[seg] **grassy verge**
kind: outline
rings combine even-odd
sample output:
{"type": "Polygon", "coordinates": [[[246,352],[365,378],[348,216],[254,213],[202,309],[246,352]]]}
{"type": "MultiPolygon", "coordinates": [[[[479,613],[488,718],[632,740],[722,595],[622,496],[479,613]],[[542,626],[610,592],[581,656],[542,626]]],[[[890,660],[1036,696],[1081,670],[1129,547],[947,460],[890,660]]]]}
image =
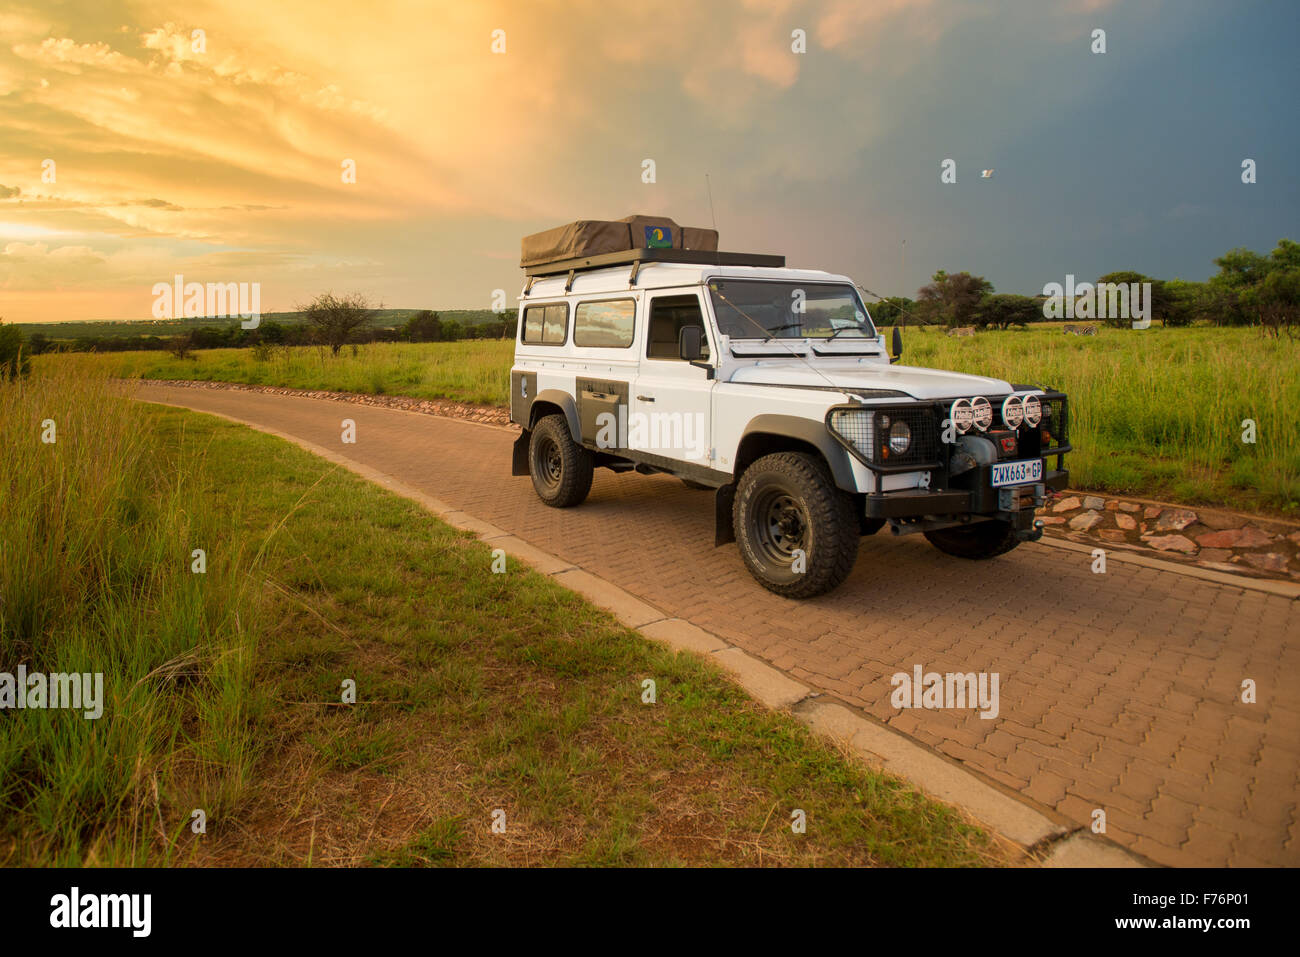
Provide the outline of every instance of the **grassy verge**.
{"type": "MultiPolygon", "coordinates": [[[[907,330],[904,362],[992,376],[1016,382],[1048,384],[1068,392],[1072,399],[1074,455],[1068,460],[1075,487],[1293,515],[1300,507],[1300,401],[1300,343],[1265,339],[1250,329],[1151,329],[1143,331],[1102,329],[1096,337],[1063,336],[1057,325],[1020,331],[986,332],[970,338],[949,338],[937,329],[907,330]],[[1244,420],[1256,423],[1255,443],[1242,442],[1244,420]]],[[[120,353],[96,357],[103,367],[117,377],[211,380],[455,400],[506,406],[512,342],[475,341],[442,344],[375,344],[331,360],[325,349],[278,349],[270,360],[258,361],[249,350],[214,350],[185,361],[156,353],[120,353]]],[[[59,356],[37,357],[41,366],[64,361],[59,356]]]]}
{"type": "Polygon", "coordinates": [[[1256,329],[1167,329],[1156,327],[1144,331],[1101,329],[1096,337],[1065,336],[1056,328],[982,333],[970,338],[951,338],[934,329],[907,331],[905,362],[995,376],[1012,382],[1049,384],[1071,396],[1071,440],[1077,451],[1066,459],[1076,486],[1185,502],[1294,514],[1300,507],[1300,420],[1293,411],[1300,405],[1300,342],[1262,337],[1256,329]],[[1255,422],[1255,443],[1243,442],[1244,421],[1255,422]]]}
{"type": "MultiPolygon", "coordinates": [[[[252,349],[219,349],[195,351],[193,358],[177,359],[169,353],[143,351],[99,354],[92,358],[110,375],[121,378],[170,379],[226,382],[381,395],[392,394],[425,399],[446,399],[486,405],[507,406],[509,401],[509,369],[512,362],[513,340],[471,340],[447,343],[379,343],[345,348],[336,358],[324,347],[275,347],[266,359],[258,359],[252,349]]],[[[37,356],[37,368],[62,361],[62,356],[37,356]]]]}
{"type": "Polygon", "coordinates": [[[971,865],[1006,861],[1003,851],[945,807],[846,759],[793,720],[758,707],[707,662],[649,643],[569,592],[513,561],[497,575],[488,547],[401,500],[284,442],[209,417],[125,403],[84,374],[0,388],[4,424],[0,514],[0,655],[3,665],[106,673],[105,716],[94,722],[65,711],[0,711],[0,863],[371,865],[582,864],[769,864],[971,865]],[[39,444],[39,422],[50,417],[61,423],[57,446],[39,444]],[[207,550],[207,574],[191,573],[192,549],[207,550]],[[807,834],[790,830],[795,808],[807,813],[807,834]],[[207,834],[189,829],[196,808],[206,813],[207,834]],[[642,703],[644,680],[657,683],[657,703],[642,703]],[[490,827],[497,810],[504,812],[504,834],[490,827]],[[347,682],[355,682],[356,703],[343,701],[347,682]]]}

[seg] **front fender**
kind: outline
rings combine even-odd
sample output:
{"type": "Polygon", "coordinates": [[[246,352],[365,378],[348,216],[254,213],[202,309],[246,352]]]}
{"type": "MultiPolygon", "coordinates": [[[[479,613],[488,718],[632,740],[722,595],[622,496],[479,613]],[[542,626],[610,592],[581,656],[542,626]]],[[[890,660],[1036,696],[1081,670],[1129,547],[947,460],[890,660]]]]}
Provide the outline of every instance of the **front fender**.
{"type": "Polygon", "coordinates": [[[838,487],[849,492],[858,492],[848,451],[834,439],[823,421],[781,414],[761,414],[752,419],[748,424],[738,446],[738,451],[745,448],[746,439],[757,436],[788,437],[811,445],[821,453],[838,487]]]}

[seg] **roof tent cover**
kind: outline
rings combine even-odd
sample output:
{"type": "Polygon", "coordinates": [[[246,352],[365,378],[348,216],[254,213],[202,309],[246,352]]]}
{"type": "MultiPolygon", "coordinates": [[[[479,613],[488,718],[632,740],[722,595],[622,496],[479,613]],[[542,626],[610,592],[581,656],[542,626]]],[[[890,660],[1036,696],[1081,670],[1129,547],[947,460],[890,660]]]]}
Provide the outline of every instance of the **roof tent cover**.
{"type": "Polygon", "coordinates": [[[524,237],[521,244],[521,268],[601,254],[644,248],[668,248],[710,251],[717,251],[718,234],[716,230],[680,226],[671,218],[639,215],[632,215],[616,221],[582,220],[524,237]]]}

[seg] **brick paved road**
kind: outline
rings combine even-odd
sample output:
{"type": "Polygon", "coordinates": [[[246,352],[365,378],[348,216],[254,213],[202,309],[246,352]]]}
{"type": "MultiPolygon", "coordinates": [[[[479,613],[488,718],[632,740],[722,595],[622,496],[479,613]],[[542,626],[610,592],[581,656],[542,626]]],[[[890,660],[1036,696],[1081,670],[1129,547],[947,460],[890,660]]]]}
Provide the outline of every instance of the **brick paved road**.
{"type": "Polygon", "coordinates": [[[943,555],[919,538],[894,539],[886,532],[864,540],[850,580],[830,595],[799,604],[768,593],[750,579],[734,545],[713,549],[712,497],[662,476],[617,476],[599,469],[588,502],[574,510],[547,509],[536,499],[528,479],[509,476],[511,433],[450,419],[329,401],[243,392],[140,386],[140,397],[230,415],[333,448],[614,582],[675,616],[686,618],[814,686],[856,705],[910,736],[1083,825],[1102,807],[1110,838],[1160,863],[1175,865],[1300,865],[1300,605],[1288,599],[1116,562],[1105,575],[1092,575],[1088,555],[1032,544],[990,563],[970,563],[943,555]],[[973,711],[895,710],[890,704],[890,676],[920,663],[927,671],[1000,673],[1000,715],[985,721],[973,711]],[[340,421],[347,416],[358,423],[357,445],[340,445],[340,421]],[[1239,703],[1242,678],[1256,680],[1258,704],[1239,703]]]}

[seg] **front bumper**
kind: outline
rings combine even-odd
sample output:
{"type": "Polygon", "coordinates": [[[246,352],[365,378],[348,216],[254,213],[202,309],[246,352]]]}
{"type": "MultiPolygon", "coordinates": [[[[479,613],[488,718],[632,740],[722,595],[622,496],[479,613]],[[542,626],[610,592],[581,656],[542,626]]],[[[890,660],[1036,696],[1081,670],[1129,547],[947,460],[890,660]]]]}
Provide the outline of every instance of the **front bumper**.
{"type": "MultiPolygon", "coordinates": [[[[990,480],[991,467],[982,465],[975,476],[970,490],[958,489],[933,490],[910,489],[864,495],[864,511],[867,518],[898,519],[940,516],[979,515],[989,517],[1002,517],[1008,514],[1033,514],[1033,509],[1020,509],[1013,513],[1000,512],[999,491],[1005,490],[992,487],[990,480]]],[[[1068,486],[1068,469],[1045,470],[1041,483],[1047,490],[1060,491],[1068,486]]]]}

